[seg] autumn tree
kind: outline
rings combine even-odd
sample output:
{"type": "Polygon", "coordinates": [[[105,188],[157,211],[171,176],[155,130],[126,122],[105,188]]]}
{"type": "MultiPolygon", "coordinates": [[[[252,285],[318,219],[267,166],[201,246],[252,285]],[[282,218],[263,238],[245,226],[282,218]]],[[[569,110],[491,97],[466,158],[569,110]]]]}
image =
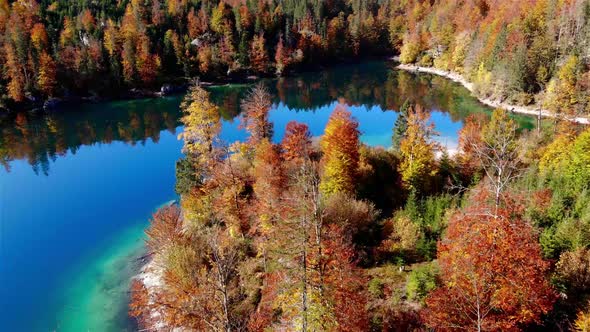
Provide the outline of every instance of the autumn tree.
{"type": "Polygon", "coordinates": [[[589,308],[585,311],[580,311],[577,316],[575,321],[574,324],[575,331],[580,332],[586,332],[590,331],[590,303],[586,306],[589,308]]]}
{"type": "Polygon", "coordinates": [[[91,33],[92,33],[96,26],[96,20],[93,15],[90,9],[85,9],[79,14],[78,18],[79,24],[86,32],[91,33]]]}
{"type": "Polygon", "coordinates": [[[356,185],[356,177],[358,169],[359,159],[359,137],[358,122],[351,117],[351,113],[342,105],[338,105],[330,117],[321,141],[321,146],[323,154],[322,160],[323,166],[322,182],[320,188],[324,195],[328,195],[339,192],[354,194],[356,185]]]}
{"type": "Polygon", "coordinates": [[[149,86],[151,84],[155,81],[159,66],[160,66],[160,60],[158,56],[151,53],[150,48],[150,44],[149,40],[146,35],[141,35],[138,40],[137,50],[135,66],[137,70],[139,77],[143,83],[149,86]]]}
{"type": "Polygon", "coordinates": [[[586,248],[577,248],[576,250],[563,252],[560,256],[555,269],[555,276],[567,296],[561,302],[575,312],[585,309],[584,307],[590,299],[590,249],[586,248]]]}
{"type": "Polygon", "coordinates": [[[345,42],[348,39],[347,32],[345,15],[342,11],[337,17],[335,17],[329,21],[327,31],[326,41],[328,45],[328,48],[332,55],[336,57],[342,57],[346,55],[346,53],[350,46],[345,42]]]}
{"type": "Polygon", "coordinates": [[[119,32],[116,27],[114,22],[112,20],[108,20],[104,31],[103,44],[104,48],[107,52],[111,58],[116,59],[117,54],[119,50],[119,32]]]}
{"type": "Polygon", "coordinates": [[[325,291],[322,294],[330,304],[331,312],[328,317],[333,315],[336,325],[335,330],[344,332],[363,331],[367,331],[369,327],[369,320],[368,313],[366,308],[367,304],[366,278],[362,270],[357,267],[354,248],[344,235],[341,227],[333,224],[328,226],[324,234],[323,247],[323,256],[320,261],[325,270],[323,279],[325,291]]]}
{"type": "Polygon", "coordinates": [[[268,139],[264,139],[257,145],[253,165],[254,184],[253,187],[257,203],[257,216],[262,232],[273,226],[279,221],[282,211],[282,193],[285,189],[286,185],[286,177],[283,167],[279,147],[272,144],[268,139]]]}
{"type": "Polygon", "coordinates": [[[153,252],[160,252],[172,244],[180,237],[182,237],[182,226],[180,208],[176,205],[171,205],[160,209],[154,213],[150,221],[150,225],[146,231],[147,239],[147,247],[153,252]]]}
{"type": "Polygon", "coordinates": [[[197,237],[179,239],[160,254],[164,260],[163,286],[156,289],[148,306],[160,314],[159,325],[168,328],[190,328],[198,330],[225,331],[239,330],[244,324],[245,317],[237,313],[236,309],[242,296],[237,283],[239,276],[236,272],[237,265],[240,261],[240,241],[228,238],[226,233],[221,229],[214,227],[210,229],[202,229],[202,234],[197,237]]]}
{"type": "Polygon", "coordinates": [[[48,42],[48,38],[46,30],[44,24],[40,23],[36,23],[33,27],[31,31],[31,41],[34,48],[35,48],[36,52],[40,53],[44,50],[46,49],[48,42]]]}
{"type": "Polygon", "coordinates": [[[500,209],[493,213],[494,207],[488,207],[479,196],[470,207],[463,211],[456,213],[451,219],[445,236],[438,246],[438,261],[441,271],[442,286],[431,293],[427,298],[423,316],[427,325],[437,330],[448,331],[463,329],[482,331],[517,330],[530,323],[539,322],[540,317],[551,309],[556,296],[546,278],[550,264],[542,259],[540,248],[531,225],[515,216],[510,210],[500,209]]]}
{"type": "Polygon", "coordinates": [[[578,99],[577,86],[576,88],[578,77],[577,73],[579,64],[579,59],[573,55],[566,59],[565,63],[560,67],[555,78],[550,81],[547,87],[547,95],[545,101],[545,106],[555,114],[558,116],[572,116],[577,114],[575,106],[576,106],[580,100],[578,99]]]}
{"type": "MultiPolygon", "coordinates": [[[[320,181],[318,165],[311,159],[306,159],[288,179],[289,188],[284,192],[283,201],[284,217],[269,233],[269,255],[271,268],[283,277],[274,288],[278,290],[273,295],[276,306],[282,310],[280,318],[270,326],[304,331],[317,330],[359,331],[368,329],[368,317],[366,309],[367,298],[364,290],[365,278],[362,272],[356,266],[356,254],[351,243],[351,237],[347,227],[360,227],[372,218],[361,210],[353,212],[355,221],[348,223],[349,219],[338,213],[337,208],[332,208],[328,214],[322,203],[319,187],[320,181]]],[[[353,210],[358,206],[354,205],[353,210]]]]}
{"type": "Polygon", "coordinates": [[[245,323],[247,316],[238,311],[240,304],[242,295],[239,288],[239,275],[237,269],[243,258],[240,241],[228,236],[226,232],[221,228],[213,227],[207,237],[207,242],[209,249],[208,262],[211,266],[207,280],[207,285],[214,293],[213,302],[217,303],[217,310],[212,312],[210,317],[205,316],[201,318],[206,320],[210,329],[221,331],[233,331],[240,330],[245,323]]]}
{"type": "Polygon", "coordinates": [[[258,83],[255,87],[250,90],[246,98],[242,101],[241,106],[243,112],[242,125],[250,134],[250,142],[255,145],[256,144],[264,139],[272,139],[273,133],[273,128],[272,123],[269,122],[269,112],[272,106],[272,97],[267,89],[262,83],[258,83]]]}
{"type": "Polygon", "coordinates": [[[39,64],[39,68],[38,81],[39,89],[47,96],[53,96],[54,93],[57,86],[57,74],[55,61],[45,52],[43,52],[40,57],[39,64]]]}
{"type": "Polygon", "coordinates": [[[266,48],[266,42],[265,38],[263,34],[260,34],[253,37],[250,48],[250,63],[253,69],[260,73],[264,73],[268,70],[269,59],[266,48]]]}
{"type": "Polygon", "coordinates": [[[31,43],[35,47],[44,47],[44,37],[41,30],[41,26],[33,27],[38,18],[39,5],[34,1],[18,1],[11,4],[9,17],[5,28],[7,33],[2,38],[2,45],[5,56],[5,66],[4,75],[8,82],[7,87],[8,93],[11,98],[16,101],[23,101],[27,92],[31,92],[33,85],[34,74],[33,61],[31,54],[31,43]],[[35,39],[31,41],[31,29],[34,33],[35,39]]]}
{"type": "Polygon", "coordinates": [[[311,138],[311,134],[306,124],[295,122],[297,121],[290,121],[286,126],[285,133],[281,145],[284,151],[282,156],[288,161],[302,161],[308,157],[312,151],[311,138]]]}
{"type": "Polygon", "coordinates": [[[287,53],[287,50],[284,44],[282,35],[281,35],[278,42],[276,46],[275,55],[275,61],[276,73],[279,77],[280,76],[282,75],[289,64],[289,57],[287,53]]]}
{"type": "Polygon", "coordinates": [[[518,175],[519,163],[517,152],[517,125],[509,116],[506,110],[498,109],[493,112],[490,122],[482,128],[481,139],[476,136],[464,137],[472,140],[465,143],[468,148],[475,153],[486,175],[491,190],[494,194],[494,198],[496,207],[500,205],[502,194],[514,178],[518,175]]]}
{"type": "Polygon", "coordinates": [[[200,86],[196,85],[191,87],[188,93],[185,97],[181,106],[185,114],[182,120],[185,125],[184,131],[179,136],[184,142],[184,148],[185,153],[195,156],[201,165],[205,165],[213,159],[214,147],[218,136],[221,130],[221,120],[219,111],[217,106],[210,101],[209,93],[200,86]]]}
{"type": "Polygon", "coordinates": [[[138,323],[139,327],[144,328],[150,326],[151,322],[150,319],[151,311],[150,300],[150,296],[147,288],[144,283],[136,279],[131,281],[130,292],[129,310],[128,313],[130,317],[136,318],[138,323]]]}
{"type": "Polygon", "coordinates": [[[405,136],[400,143],[400,152],[401,162],[399,166],[399,170],[405,185],[407,189],[420,191],[425,189],[424,186],[427,182],[429,177],[435,176],[437,169],[434,156],[435,151],[438,147],[437,143],[432,141],[431,137],[436,134],[433,123],[429,123],[430,114],[419,105],[410,109],[407,120],[407,128],[405,136]]]}
{"type": "Polygon", "coordinates": [[[268,253],[271,259],[277,265],[273,268],[285,275],[279,286],[281,290],[276,299],[278,305],[282,310],[280,324],[294,330],[324,330],[329,326],[333,326],[333,320],[325,315],[327,308],[321,296],[320,288],[323,271],[317,261],[310,259],[314,254],[316,259],[322,256],[322,232],[324,225],[322,216],[319,189],[319,171],[317,163],[308,159],[289,180],[289,190],[284,193],[284,218],[277,226],[271,229],[268,236],[270,240],[268,253]]]}
{"type": "Polygon", "coordinates": [[[422,51],[422,47],[420,38],[417,33],[412,33],[410,34],[406,34],[402,48],[401,47],[400,61],[405,64],[410,63],[416,62],[421,51],[422,51]]]}
{"type": "Polygon", "coordinates": [[[16,101],[23,101],[25,97],[25,90],[26,82],[24,77],[21,71],[21,66],[17,55],[16,50],[13,46],[8,43],[5,44],[6,62],[6,75],[9,80],[7,87],[8,93],[11,98],[16,101]]]}
{"type": "Polygon", "coordinates": [[[458,145],[458,159],[460,162],[460,166],[464,173],[468,175],[471,175],[481,166],[479,157],[477,153],[479,148],[482,144],[482,130],[488,120],[484,114],[471,114],[465,120],[464,125],[459,132],[458,145]]]}

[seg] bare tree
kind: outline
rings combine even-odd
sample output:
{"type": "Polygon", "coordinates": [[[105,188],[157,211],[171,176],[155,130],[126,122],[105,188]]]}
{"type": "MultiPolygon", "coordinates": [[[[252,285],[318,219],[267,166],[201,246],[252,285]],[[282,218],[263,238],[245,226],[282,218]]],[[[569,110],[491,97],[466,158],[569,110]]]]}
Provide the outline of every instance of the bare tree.
{"type": "Polygon", "coordinates": [[[496,212],[500,204],[502,194],[510,183],[519,175],[519,165],[517,139],[517,124],[510,118],[505,110],[497,109],[493,114],[490,122],[483,129],[480,137],[469,137],[467,143],[475,154],[478,159],[485,174],[489,181],[495,200],[495,204],[496,212]]]}

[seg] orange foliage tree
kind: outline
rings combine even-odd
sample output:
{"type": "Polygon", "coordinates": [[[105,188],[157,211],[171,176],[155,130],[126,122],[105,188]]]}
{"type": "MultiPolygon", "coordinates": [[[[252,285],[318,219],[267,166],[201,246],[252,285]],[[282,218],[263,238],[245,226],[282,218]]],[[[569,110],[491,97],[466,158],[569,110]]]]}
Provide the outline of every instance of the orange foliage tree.
{"type": "Polygon", "coordinates": [[[252,67],[257,71],[262,73],[266,72],[269,64],[269,59],[265,44],[266,42],[263,33],[254,37],[251,43],[250,52],[250,62],[252,67]]]}
{"type": "Polygon", "coordinates": [[[288,161],[302,161],[312,152],[311,139],[311,134],[306,124],[295,122],[297,121],[290,121],[286,126],[285,135],[282,141],[281,145],[283,149],[283,157],[288,161]]]}
{"type": "Polygon", "coordinates": [[[550,264],[542,259],[540,247],[531,225],[515,216],[515,210],[501,209],[494,214],[494,208],[480,202],[488,200],[486,195],[479,195],[473,205],[465,210],[456,214],[451,218],[446,235],[438,247],[438,260],[444,285],[431,293],[426,300],[426,307],[423,313],[423,317],[427,325],[439,331],[454,331],[460,329],[483,331],[507,331],[518,330],[526,324],[538,322],[541,316],[551,310],[556,295],[546,278],[550,264]]]}
{"type": "Polygon", "coordinates": [[[322,241],[323,249],[322,265],[325,270],[325,285],[321,285],[326,288],[325,296],[331,302],[331,306],[337,323],[337,331],[347,332],[362,331],[368,330],[369,324],[368,313],[366,309],[367,301],[366,285],[367,281],[362,271],[355,265],[355,251],[353,246],[347,241],[347,237],[340,226],[332,224],[327,227],[322,241]]]}
{"type": "Polygon", "coordinates": [[[241,106],[244,113],[242,126],[250,133],[249,143],[256,144],[264,139],[271,139],[273,134],[273,128],[272,123],[269,122],[268,115],[272,105],[272,97],[266,87],[261,82],[251,89],[245,100],[242,101],[241,106]]]}
{"type": "Polygon", "coordinates": [[[39,89],[47,96],[52,96],[54,92],[57,85],[56,74],[56,65],[54,60],[45,52],[43,52],[40,57],[39,62],[39,68],[38,81],[39,89]]]}
{"type": "Polygon", "coordinates": [[[275,54],[276,74],[280,76],[281,75],[282,75],[286,68],[289,64],[289,59],[286,48],[283,41],[283,37],[281,35],[278,42],[276,46],[275,54]]]}
{"type": "Polygon", "coordinates": [[[481,166],[477,153],[477,147],[481,145],[482,139],[482,131],[484,126],[488,120],[485,114],[470,114],[465,120],[463,128],[459,131],[458,144],[458,156],[462,170],[467,175],[472,175],[476,168],[481,166]]]}
{"type": "Polygon", "coordinates": [[[150,227],[146,230],[147,240],[147,247],[153,252],[157,252],[172,244],[177,238],[182,236],[181,212],[179,207],[175,205],[161,208],[154,214],[150,222],[150,227]]]}
{"type": "Polygon", "coordinates": [[[332,114],[328,123],[325,129],[325,133],[321,141],[321,146],[323,153],[322,161],[324,167],[322,181],[320,188],[323,193],[327,195],[338,192],[347,193],[354,193],[359,161],[359,149],[360,145],[359,138],[358,122],[351,117],[351,113],[342,105],[338,105],[332,114]]]}
{"type": "Polygon", "coordinates": [[[263,230],[273,225],[277,220],[282,208],[282,193],[285,188],[286,182],[286,177],[282,165],[282,161],[278,146],[273,145],[267,138],[258,144],[255,154],[253,169],[253,173],[255,182],[253,186],[257,201],[257,213],[258,221],[263,230]]]}

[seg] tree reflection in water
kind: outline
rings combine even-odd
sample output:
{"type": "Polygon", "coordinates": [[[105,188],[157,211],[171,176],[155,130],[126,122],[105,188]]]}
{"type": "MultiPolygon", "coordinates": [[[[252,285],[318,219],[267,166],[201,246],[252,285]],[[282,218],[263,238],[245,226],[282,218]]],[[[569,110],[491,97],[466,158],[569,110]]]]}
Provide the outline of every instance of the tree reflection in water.
{"type": "MultiPolygon", "coordinates": [[[[181,113],[179,107],[182,95],[164,98],[109,102],[72,106],[46,115],[35,115],[20,113],[6,119],[0,125],[0,162],[8,172],[12,160],[26,160],[37,173],[48,174],[51,162],[68,153],[74,154],[81,146],[122,142],[133,145],[143,144],[149,139],[158,142],[160,133],[165,130],[175,134],[179,129],[181,113]]],[[[469,113],[490,111],[487,107],[478,103],[465,88],[444,78],[425,74],[416,74],[395,70],[393,63],[377,61],[355,65],[337,66],[323,71],[304,73],[289,78],[269,79],[264,81],[276,99],[275,103],[280,103],[297,112],[313,112],[332,103],[337,100],[350,106],[362,106],[368,109],[377,106],[383,110],[398,110],[406,100],[422,105],[426,110],[448,112],[453,121],[463,120],[469,113]]],[[[210,87],[213,102],[219,104],[224,120],[231,120],[240,114],[240,100],[247,91],[248,85],[244,84],[210,87]]],[[[521,127],[532,127],[532,121],[524,117],[518,117],[521,127]]]]}

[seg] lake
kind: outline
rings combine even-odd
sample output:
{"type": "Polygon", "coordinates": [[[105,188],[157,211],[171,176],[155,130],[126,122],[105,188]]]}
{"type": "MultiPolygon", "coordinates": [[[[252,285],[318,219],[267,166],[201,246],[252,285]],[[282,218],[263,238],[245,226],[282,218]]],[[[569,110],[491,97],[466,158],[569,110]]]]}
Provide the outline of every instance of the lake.
{"type": "MultiPolygon", "coordinates": [[[[182,142],[176,139],[181,130],[179,106],[182,96],[155,99],[109,102],[74,106],[43,116],[19,114],[0,123],[0,298],[0,325],[4,331],[133,331],[135,323],[126,316],[129,279],[141,267],[138,258],[144,255],[143,231],[151,214],[160,206],[175,199],[175,163],[181,156],[182,142]]],[[[336,103],[346,104],[360,124],[363,143],[374,146],[389,146],[397,111],[406,99],[430,110],[441,143],[451,149],[457,146],[457,132],[468,114],[491,111],[481,104],[462,86],[439,77],[397,71],[391,63],[377,61],[354,65],[338,66],[323,71],[265,81],[276,99],[270,116],[275,128],[275,141],[281,141],[286,123],[292,120],[308,123],[313,136],[320,136],[336,103]]],[[[239,100],[247,93],[248,85],[209,87],[213,100],[219,105],[224,120],[221,138],[229,142],[246,138],[246,133],[239,128],[239,100]]],[[[522,128],[532,128],[535,119],[516,117],[522,128]]]]}

